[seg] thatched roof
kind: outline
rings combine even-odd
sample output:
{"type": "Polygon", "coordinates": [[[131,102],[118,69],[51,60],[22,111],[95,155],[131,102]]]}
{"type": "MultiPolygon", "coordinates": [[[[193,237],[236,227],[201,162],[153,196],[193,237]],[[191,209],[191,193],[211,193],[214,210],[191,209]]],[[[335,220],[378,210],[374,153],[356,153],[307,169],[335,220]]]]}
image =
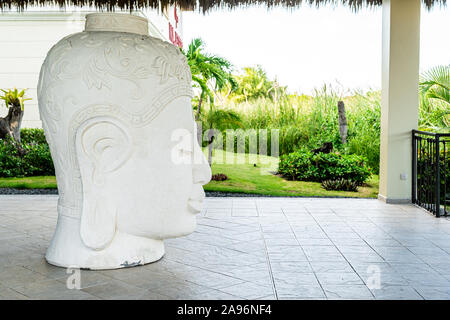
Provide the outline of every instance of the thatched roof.
{"type": "MultiPolygon", "coordinates": [[[[206,11],[212,8],[223,7],[227,8],[242,7],[254,4],[261,4],[270,7],[276,6],[291,7],[296,7],[303,3],[308,3],[313,5],[317,5],[329,3],[342,3],[356,9],[365,6],[380,6],[383,0],[176,0],[85,0],[0,0],[0,9],[7,9],[16,8],[22,10],[29,6],[56,5],[63,7],[71,5],[80,6],[94,6],[100,9],[109,10],[113,10],[116,8],[131,10],[129,9],[141,9],[146,7],[157,8],[160,2],[164,5],[176,3],[183,8],[196,9],[206,11]]],[[[435,5],[439,5],[446,4],[447,0],[422,0],[425,5],[429,8],[435,5]]]]}

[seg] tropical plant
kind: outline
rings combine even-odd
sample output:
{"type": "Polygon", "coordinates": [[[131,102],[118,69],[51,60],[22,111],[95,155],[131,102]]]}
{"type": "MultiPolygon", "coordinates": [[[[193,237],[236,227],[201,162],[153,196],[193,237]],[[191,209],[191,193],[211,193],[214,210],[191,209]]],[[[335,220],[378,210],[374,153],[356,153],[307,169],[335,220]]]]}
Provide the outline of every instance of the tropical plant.
{"type": "Polygon", "coordinates": [[[432,99],[436,99],[450,104],[450,65],[446,66],[437,66],[421,74],[420,89],[426,94],[427,98],[432,99]]]}
{"type": "Polygon", "coordinates": [[[256,100],[260,98],[264,98],[272,100],[275,95],[278,95],[280,89],[278,84],[274,85],[274,82],[269,80],[266,73],[259,64],[258,66],[254,67],[247,67],[243,68],[243,74],[235,76],[236,80],[238,84],[238,88],[230,95],[230,99],[237,103],[244,102],[248,102],[256,100]]]}
{"type": "Polygon", "coordinates": [[[209,54],[204,52],[204,43],[202,39],[196,38],[191,41],[186,52],[184,52],[191,70],[192,78],[194,85],[200,89],[200,94],[197,106],[196,105],[197,112],[196,119],[199,120],[201,113],[202,103],[207,99],[212,103],[214,99],[213,92],[216,90],[220,90],[227,85],[229,85],[233,91],[237,88],[237,83],[231,74],[232,66],[229,61],[216,55],[209,54]]]}
{"type": "Polygon", "coordinates": [[[420,79],[420,126],[426,130],[439,131],[448,131],[450,126],[450,65],[446,66],[442,65],[434,67],[429,70],[422,73],[420,79]]]}
{"type": "Polygon", "coordinates": [[[326,190],[331,191],[329,190],[350,191],[357,192],[358,187],[357,183],[351,180],[345,179],[338,179],[336,180],[326,180],[321,183],[321,186],[326,190]]]}
{"type": "Polygon", "coordinates": [[[31,98],[25,98],[25,89],[19,92],[17,88],[12,89],[14,90],[9,89],[7,90],[0,89],[3,93],[3,95],[0,95],[0,99],[4,100],[7,108],[10,107],[15,106],[20,107],[23,111],[24,105],[24,101],[31,100],[31,98]]]}
{"type": "Polygon", "coordinates": [[[20,142],[21,142],[20,131],[21,124],[24,112],[24,102],[32,98],[25,98],[25,88],[20,92],[17,88],[5,90],[1,89],[3,94],[0,95],[0,99],[4,101],[5,105],[8,110],[8,114],[4,117],[0,119],[0,139],[12,139],[18,150],[22,154],[26,151],[21,147],[20,142]]]}

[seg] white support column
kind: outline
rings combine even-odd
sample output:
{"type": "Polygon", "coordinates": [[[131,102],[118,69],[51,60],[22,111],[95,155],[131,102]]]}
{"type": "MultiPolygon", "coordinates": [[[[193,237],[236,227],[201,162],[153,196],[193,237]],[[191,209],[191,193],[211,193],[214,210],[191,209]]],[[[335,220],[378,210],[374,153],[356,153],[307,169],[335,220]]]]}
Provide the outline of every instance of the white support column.
{"type": "Polygon", "coordinates": [[[418,106],[419,102],[418,91],[420,35],[420,20],[421,0],[383,0],[382,53],[382,93],[381,126],[380,171],[380,183],[379,198],[390,203],[401,203],[411,201],[411,165],[412,160],[411,141],[411,130],[418,127],[418,106]]]}

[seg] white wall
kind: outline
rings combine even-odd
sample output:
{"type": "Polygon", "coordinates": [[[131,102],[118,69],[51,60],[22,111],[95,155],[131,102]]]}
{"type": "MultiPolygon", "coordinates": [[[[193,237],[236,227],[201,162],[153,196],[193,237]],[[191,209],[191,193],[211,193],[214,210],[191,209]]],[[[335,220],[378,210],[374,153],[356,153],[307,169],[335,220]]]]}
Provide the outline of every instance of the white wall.
{"type": "MultiPolygon", "coordinates": [[[[79,10],[69,9],[62,13],[59,9],[50,8],[42,9],[27,10],[24,14],[13,11],[0,13],[0,89],[17,87],[18,89],[27,88],[27,96],[33,99],[26,102],[22,127],[41,127],[38,109],[36,91],[40,68],[47,53],[52,46],[62,38],[70,34],[82,31],[84,27],[84,18],[86,14],[95,10],[83,9],[79,10]]],[[[150,10],[134,13],[147,17],[149,21],[149,35],[169,41],[169,22],[160,10],[150,10]]],[[[179,20],[177,33],[182,37],[181,28],[181,11],[178,11],[179,20]]],[[[4,105],[0,105],[0,118],[7,114],[7,110],[4,105]]],[[[173,25],[173,15],[169,14],[170,21],[173,25]]],[[[167,11],[173,13],[173,7],[167,11]]]]}

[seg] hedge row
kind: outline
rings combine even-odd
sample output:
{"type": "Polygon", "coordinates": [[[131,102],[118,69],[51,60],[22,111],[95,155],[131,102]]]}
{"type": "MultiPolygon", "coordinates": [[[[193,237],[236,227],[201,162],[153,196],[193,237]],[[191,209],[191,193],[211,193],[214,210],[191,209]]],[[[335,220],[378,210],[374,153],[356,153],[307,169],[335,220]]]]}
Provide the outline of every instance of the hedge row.
{"type": "Polygon", "coordinates": [[[309,151],[301,150],[280,157],[279,168],[279,173],[288,179],[294,180],[307,181],[322,182],[326,180],[334,180],[343,179],[355,182],[361,186],[372,174],[371,169],[368,167],[366,158],[356,155],[349,155],[334,153],[325,154],[323,153],[314,154],[309,151]]]}
{"type": "Polygon", "coordinates": [[[0,140],[0,177],[13,177],[54,175],[55,172],[49,148],[42,129],[22,129],[21,132],[22,147],[26,150],[26,154],[23,156],[19,156],[16,147],[8,140],[0,140]]]}

